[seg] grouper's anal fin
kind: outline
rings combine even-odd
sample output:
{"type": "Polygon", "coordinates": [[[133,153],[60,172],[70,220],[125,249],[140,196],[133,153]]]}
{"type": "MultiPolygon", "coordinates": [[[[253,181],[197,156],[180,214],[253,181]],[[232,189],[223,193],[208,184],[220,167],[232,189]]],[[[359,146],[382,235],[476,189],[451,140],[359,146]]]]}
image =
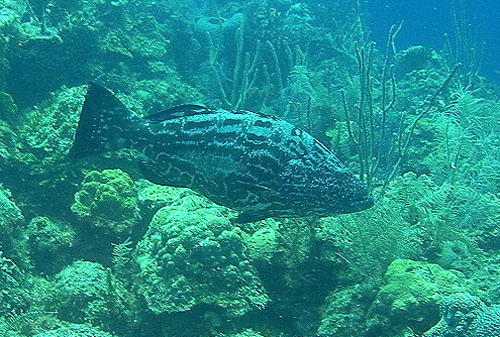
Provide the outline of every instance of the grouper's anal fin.
{"type": "Polygon", "coordinates": [[[133,117],[130,111],[126,108],[124,104],[117,99],[110,90],[94,82],[89,83],[76,133],[74,142],[69,154],[70,157],[77,158],[89,156],[112,150],[116,150],[127,146],[129,134],[129,130],[133,129],[132,123],[133,117]]]}

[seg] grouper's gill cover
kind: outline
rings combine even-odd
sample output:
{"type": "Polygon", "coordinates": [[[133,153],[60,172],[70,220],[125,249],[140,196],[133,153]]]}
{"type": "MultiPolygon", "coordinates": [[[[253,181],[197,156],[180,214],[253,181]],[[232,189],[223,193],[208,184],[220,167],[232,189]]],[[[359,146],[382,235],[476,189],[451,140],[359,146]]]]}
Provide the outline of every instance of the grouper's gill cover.
{"type": "Polygon", "coordinates": [[[365,187],[329,150],[310,134],[297,128],[285,121],[258,113],[243,111],[210,110],[200,106],[192,105],[179,106],[155,114],[143,119],[136,117],[107,89],[94,83],[90,83],[70,156],[82,157],[123,148],[133,148],[140,152],[141,169],[146,179],[158,184],[190,188],[217,203],[242,212],[234,221],[241,223],[255,221],[270,217],[289,217],[320,216],[361,211],[374,205],[365,187]]]}

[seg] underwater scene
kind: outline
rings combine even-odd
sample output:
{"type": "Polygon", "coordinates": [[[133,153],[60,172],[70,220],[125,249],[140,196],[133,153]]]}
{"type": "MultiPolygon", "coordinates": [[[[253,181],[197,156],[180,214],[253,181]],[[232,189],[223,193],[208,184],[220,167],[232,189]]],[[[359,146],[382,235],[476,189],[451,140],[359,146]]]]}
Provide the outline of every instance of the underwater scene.
{"type": "Polygon", "coordinates": [[[500,333],[500,41],[498,34],[500,3],[465,0],[415,1],[301,0],[0,0],[0,337],[499,337],[500,333]]]}

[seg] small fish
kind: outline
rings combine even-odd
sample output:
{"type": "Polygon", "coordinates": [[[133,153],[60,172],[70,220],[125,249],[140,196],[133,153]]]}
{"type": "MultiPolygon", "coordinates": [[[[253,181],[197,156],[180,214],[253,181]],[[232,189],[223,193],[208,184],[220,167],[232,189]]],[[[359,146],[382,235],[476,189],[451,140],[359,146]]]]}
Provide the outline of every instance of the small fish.
{"type": "Polygon", "coordinates": [[[371,207],[373,203],[365,185],[320,142],[310,134],[281,119],[254,112],[244,111],[211,110],[197,105],[184,105],[171,108],[143,118],[135,116],[107,89],[95,83],[90,83],[82,110],[73,146],[70,152],[71,157],[84,157],[125,148],[136,149],[140,154],[140,169],[145,178],[156,184],[190,188],[217,203],[241,212],[233,221],[237,223],[253,222],[270,217],[292,217],[323,216],[361,211],[371,207]]]}

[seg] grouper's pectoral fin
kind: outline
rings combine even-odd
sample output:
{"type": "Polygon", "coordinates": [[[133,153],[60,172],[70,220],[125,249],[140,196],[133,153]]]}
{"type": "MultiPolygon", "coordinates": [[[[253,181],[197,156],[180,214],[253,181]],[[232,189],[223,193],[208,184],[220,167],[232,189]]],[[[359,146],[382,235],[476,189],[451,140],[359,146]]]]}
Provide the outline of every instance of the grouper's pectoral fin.
{"type": "Polygon", "coordinates": [[[278,193],[269,187],[258,184],[247,182],[241,181],[237,181],[244,189],[248,193],[255,198],[254,201],[258,203],[254,209],[242,211],[239,215],[231,220],[235,223],[247,223],[259,221],[267,218],[271,217],[270,211],[273,207],[273,202],[278,199],[279,195],[278,193]]]}
{"type": "Polygon", "coordinates": [[[141,156],[139,163],[139,168],[144,178],[151,182],[155,184],[162,185],[167,185],[167,180],[165,176],[163,171],[160,171],[158,165],[155,161],[150,158],[146,156],[141,156]]]}
{"type": "Polygon", "coordinates": [[[186,172],[182,172],[167,161],[163,161],[160,163],[145,155],[140,155],[139,168],[144,178],[148,180],[154,184],[167,186],[189,188],[191,184],[192,176],[186,172]]]}
{"type": "Polygon", "coordinates": [[[251,183],[238,180],[237,182],[249,193],[258,197],[263,203],[267,203],[271,202],[276,199],[279,195],[277,192],[270,188],[259,184],[251,183]]]}

